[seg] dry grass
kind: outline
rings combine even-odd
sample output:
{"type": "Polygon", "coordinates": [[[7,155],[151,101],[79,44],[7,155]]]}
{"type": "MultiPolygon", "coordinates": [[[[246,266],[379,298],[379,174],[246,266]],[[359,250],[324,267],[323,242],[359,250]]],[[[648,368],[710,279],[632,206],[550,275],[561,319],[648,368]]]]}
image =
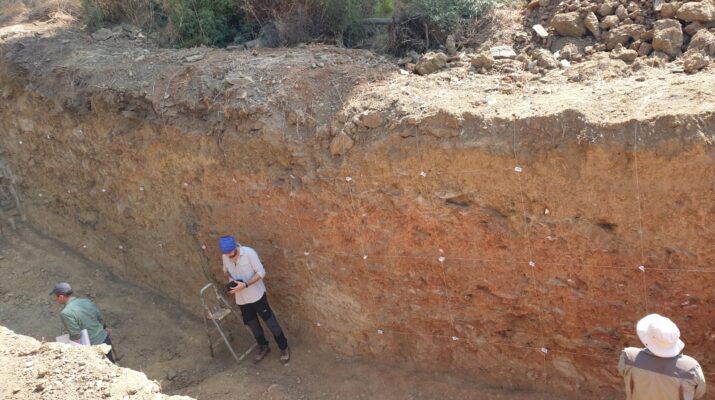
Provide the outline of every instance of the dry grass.
{"type": "Polygon", "coordinates": [[[0,0],[0,25],[4,25],[35,21],[47,21],[57,17],[64,17],[79,18],[81,14],[81,5],[79,0],[0,0]]]}

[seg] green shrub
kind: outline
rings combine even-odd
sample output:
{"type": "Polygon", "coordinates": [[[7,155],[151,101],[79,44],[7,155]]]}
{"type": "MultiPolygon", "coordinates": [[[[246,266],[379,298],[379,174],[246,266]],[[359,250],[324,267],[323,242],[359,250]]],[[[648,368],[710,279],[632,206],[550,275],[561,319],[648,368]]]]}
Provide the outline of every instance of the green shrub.
{"type": "Polygon", "coordinates": [[[241,20],[235,0],[165,0],[164,6],[178,45],[185,47],[201,45],[218,45],[231,41],[238,32],[241,20]]]}
{"type": "Polygon", "coordinates": [[[353,28],[361,19],[373,16],[377,6],[377,0],[322,0],[322,4],[324,20],[324,24],[328,31],[336,35],[341,36],[345,33],[348,28],[353,28]]]}
{"type": "Polygon", "coordinates": [[[144,28],[154,28],[156,18],[162,15],[161,8],[156,0],[81,0],[81,4],[84,11],[85,22],[91,29],[95,29],[105,23],[109,23],[126,22],[144,28]]]}
{"type": "Polygon", "coordinates": [[[379,0],[379,1],[376,8],[375,13],[378,16],[385,17],[392,16],[394,9],[394,4],[392,0],[379,0]]]}
{"type": "Polygon", "coordinates": [[[84,12],[85,22],[90,29],[94,29],[98,27],[105,20],[105,16],[100,6],[92,0],[82,0],[82,5],[84,12]]]}
{"type": "Polygon", "coordinates": [[[412,3],[417,13],[422,15],[443,30],[448,31],[456,28],[461,21],[474,19],[482,16],[500,1],[498,0],[413,0],[412,3]]]}

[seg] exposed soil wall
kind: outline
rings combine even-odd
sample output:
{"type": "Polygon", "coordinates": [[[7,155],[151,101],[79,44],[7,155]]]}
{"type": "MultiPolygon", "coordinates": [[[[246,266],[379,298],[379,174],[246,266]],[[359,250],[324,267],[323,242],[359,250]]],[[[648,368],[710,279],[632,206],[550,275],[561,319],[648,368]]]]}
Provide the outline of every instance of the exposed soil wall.
{"type": "Polygon", "coordinates": [[[145,50],[132,43],[117,43],[110,48],[77,40],[73,32],[60,32],[47,37],[6,41],[0,62],[0,143],[25,215],[33,224],[126,279],[154,289],[197,311],[197,291],[208,279],[220,276],[216,238],[229,232],[257,250],[268,269],[271,298],[292,329],[301,329],[341,353],[414,362],[429,369],[471,371],[500,385],[579,393],[586,397],[610,398],[622,385],[614,370],[620,347],[636,344],[634,322],[648,311],[668,315],[680,325],[687,352],[700,360],[707,372],[715,368],[713,318],[715,182],[715,120],[714,75],[683,76],[659,69],[611,81],[595,80],[566,87],[567,75],[525,82],[500,76],[472,78],[456,70],[421,78],[406,77],[368,53],[318,47],[250,53],[215,50],[145,50]],[[189,63],[186,58],[198,52],[204,59],[189,63]]]}

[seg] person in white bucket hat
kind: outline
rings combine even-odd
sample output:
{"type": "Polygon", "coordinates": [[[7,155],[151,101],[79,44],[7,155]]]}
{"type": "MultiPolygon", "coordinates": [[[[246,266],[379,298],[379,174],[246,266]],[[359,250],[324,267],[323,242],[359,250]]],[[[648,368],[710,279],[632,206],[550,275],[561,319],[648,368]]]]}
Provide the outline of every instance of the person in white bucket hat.
{"type": "Polygon", "coordinates": [[[693,358],[681,353],[686,344],[680,339],[680,331],[674,322],[667,318],[657,314],[650,314],[638,321],[636,328],[637,335],[646,348],[627,347],[622,351],[618,366],[619,373],[624,377],[627,400],[689,400],[698,399],[704,396],[706,389],[705,379],[700,364],[693,358]]]}

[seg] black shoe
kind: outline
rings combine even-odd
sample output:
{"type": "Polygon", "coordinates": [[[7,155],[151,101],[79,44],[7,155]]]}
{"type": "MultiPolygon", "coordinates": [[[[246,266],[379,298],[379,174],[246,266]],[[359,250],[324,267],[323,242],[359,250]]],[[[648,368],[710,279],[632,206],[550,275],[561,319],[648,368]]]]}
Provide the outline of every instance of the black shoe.
{"type": "Polygon", "coordinates": [[[258,348],[257,352],[254,357],[254,363],[257,363],[263,360],[270,351],[270,347],[269,346],[259,345],[258,348]]]}

